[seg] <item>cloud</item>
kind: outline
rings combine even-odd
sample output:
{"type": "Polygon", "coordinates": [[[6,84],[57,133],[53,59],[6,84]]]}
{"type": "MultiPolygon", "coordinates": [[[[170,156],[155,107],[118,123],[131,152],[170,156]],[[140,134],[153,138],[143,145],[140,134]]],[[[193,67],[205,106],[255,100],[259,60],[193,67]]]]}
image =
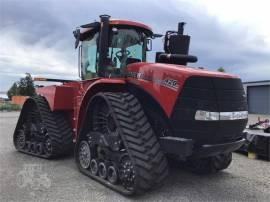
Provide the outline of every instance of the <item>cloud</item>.
{"type": "MultiPolygon", "coordinates": [[[[230,6],[226,6],[226,1],[220,1],[226,11],[218,10],[220,6],[217,2],[209,5],[210,0],[187,1],[187,0],[150,1],[132,0],[128,1],[122,0],[111,1],[107,0],[92,1],[84,0],[56,0],[14,0],[10,1],[2,0],[0,4],[0,81],[0,91],[8,89],[12,82],[28,71],[34,75],[77,79],[77,53],[74,49],[74,39],[71,33],[76,26],[97,20],[99,15],[105,13],[109,14],[114,18],[121,18],[144,22],[149,25],[158,33],[163,33],[167,30],[177,29],[177,22],[182,21],[188,22],[185,32],[192,36],[190,53],[198,56],[199,62],[191,66],[201,66],[215,70],[221,65],[229,72],[238,74],[245,80],[251,80],[270,79],[266,73],[269,69],[270,61],[270,47],[267,35],[268,31],[261,26],[262,18],[250,16],[254,25],[248,25],[247,14],[256,16],[261,14],[255,8],[253,14],[247,11],[255,5],[251,4],[237,19],[236,11],[244,8],[234,8],[230,17],[230,6]]],[[[162,42],[159,38],[153,42],[153,50],[162,51],[162,42]]],[[[154,53],[149,53],[150,60],[154,61],[154,53]]]]}
{"type": "Polygon", "coordinates": [[[45,36],[41,41],[32,44],[23,42],[22,38],[18,33],[12,32],[6,32],[2,34],[1,46],[3,47],[0,50],[0,75],[1,81],[4,77],[5,79],[10,78],[10,82],[1,83],[1,88],[9,87],[11,83],[17,80],[25,74],[23,73],[30,72],[34,76],[57,77],[64,78],[77,79],[76,54],[74,55],[62,48],[62,44],[66,43],[65,40],[59,40],[55,42],[53,46],[47,46],[47,40],[45,36]]]}
{"type": "Polygon", "coordinates": [[[64,41],[59,40],[54,43],[53,47],[46,47],[46,38],[43,38],[43,40],[37,43],[31,44],[24,43],[21,39],[17,34],[13,32],[3,33],[2,37],[6,40],[1,41],[2,47],[0,51],[0,65],[2,66],[7,65],[13,68],[1,68],[0,73],[8,73],[17,72],[16,70],[22,69],[26,71],[34,70],[34,72],[39,73],[47,72],[49,74],[63,74],[69,76],[73,74],[74,65],[74,61],[69,57],[69,52],[65,51],[61,48],[64,41]]]}

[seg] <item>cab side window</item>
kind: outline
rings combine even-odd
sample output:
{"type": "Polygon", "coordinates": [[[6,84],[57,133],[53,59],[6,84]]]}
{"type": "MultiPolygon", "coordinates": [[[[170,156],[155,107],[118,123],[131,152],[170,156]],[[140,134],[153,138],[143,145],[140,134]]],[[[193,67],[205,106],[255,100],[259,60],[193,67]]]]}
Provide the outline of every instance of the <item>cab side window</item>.
{"type": "Polygon", "coordinates": [[[94,35],[83,41],[82,42],[82,52],[81,59],[82,75],[82,79],[89,79],[97,77],[97,43],[98,33],[94,34],[94,35]]]}

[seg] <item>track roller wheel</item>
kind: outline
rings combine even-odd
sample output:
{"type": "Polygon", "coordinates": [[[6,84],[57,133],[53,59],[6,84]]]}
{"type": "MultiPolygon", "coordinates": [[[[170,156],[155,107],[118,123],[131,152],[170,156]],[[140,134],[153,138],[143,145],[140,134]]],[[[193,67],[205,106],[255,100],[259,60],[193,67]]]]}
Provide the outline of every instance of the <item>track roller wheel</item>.
{"type": "Polygon", "coordinates": [[[43,144],[42,143],[38,143],[36,147],[36,153],[40,155],[43,154],[43,144]]]}
{"type": "Polygon", "coordinates": [[[90,163],[90,170],[93,175],[97,175],[98,173],[98,163],[96,159],[92,159],[90,163]]]}
{"type": "Polygon", "coordinates": [[[112,165],[108,167],[107,177],[109,182],[113,184],[117,184],[118,178],[118,173],[116,168],[112,165]]]}
{"type": "Polygon", "coordinates": [[[36,144],[36,142],[31,142],[31,152],[36,153],[37,142],[36,144]]]}
{"type": "Polygon", "coordinates": [[[98,165],[98,174],[102,179],[106,179],[107,177],[107,168],[105,163],[104,162],[100,162],[98,165]]]}

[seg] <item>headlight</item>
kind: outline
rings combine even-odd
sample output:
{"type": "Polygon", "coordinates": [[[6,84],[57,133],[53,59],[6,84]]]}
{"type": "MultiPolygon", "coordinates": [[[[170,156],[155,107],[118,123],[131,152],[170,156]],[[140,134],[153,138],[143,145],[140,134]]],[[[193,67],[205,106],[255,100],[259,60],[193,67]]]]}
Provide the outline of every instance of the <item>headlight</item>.
{"type": "Polygon", "coordinates": [[[195,120],[199,120],[212,121],[219,120],[219,113],[217,112],[213,112],[198,110],[197,112],[196,110],[195,119],[195,120]]]}
{"type": "Polygon", "coordinates": [[[247,119],[248,117],[248,112],[246,111],[239,111],[235,112],[220,112],[220,120],[232,120],[247,119]]]}
{"type": "Polygon", "coordinates": [[[200,110],[197,110],[195,116],[195,120],[209,121],[226,120],[234,120],[247,119],[248,117],[248,112],[246,111],[227,112],[212,112],[200,110]]]}

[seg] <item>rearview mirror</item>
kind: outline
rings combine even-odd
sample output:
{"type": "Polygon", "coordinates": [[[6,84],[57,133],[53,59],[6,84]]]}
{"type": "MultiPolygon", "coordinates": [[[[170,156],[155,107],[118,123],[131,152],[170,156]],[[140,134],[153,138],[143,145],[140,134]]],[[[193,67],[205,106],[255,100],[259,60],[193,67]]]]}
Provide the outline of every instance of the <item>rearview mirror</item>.
{"type": "Polygon", "coordinates": [[[152,40],[148,38],[147,40],[146,38],[146,51],[151,51],[152,49],[152,40]]]}
{"type": "Polygon", "coordinates": [[[75,44],[75,49],[78,47],[80,39],[80,29],[76,29],[73,33],[76,39],[75,44]]]}
{"type": "Polygon", "coordinates": [[[153,34],[152,37],[153,39],[163,37],[163,35],[161,34],[153,34]]]}

